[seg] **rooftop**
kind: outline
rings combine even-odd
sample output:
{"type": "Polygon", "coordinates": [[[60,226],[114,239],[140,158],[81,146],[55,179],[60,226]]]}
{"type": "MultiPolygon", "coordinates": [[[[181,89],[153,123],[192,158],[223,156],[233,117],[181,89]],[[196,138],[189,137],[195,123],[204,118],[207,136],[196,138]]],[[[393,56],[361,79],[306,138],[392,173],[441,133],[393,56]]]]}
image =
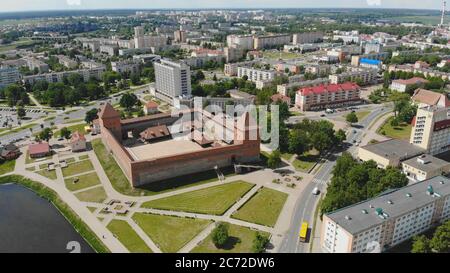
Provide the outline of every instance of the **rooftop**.
{"type": "Polygon", "coordinates": [[[440,196],[448,196],[450,193],[450,179],[442,176],[438,176],[424,181],[415,183],[405,187],[386,193],[374,198],[327,214],[327,216],[351,234],[357,234],[370,228],[379,225],[385,221],[395,218],[435,201],[440,196]]]}
{"type": "Polygon", "coordinates": [[[421,83],[427,83],[428,81],[428,80],[418,77],[412,77],[414,78],[404,80],[402,79],[394,80],[393,82],[400,84],[409,85],[421,83]]]}
{"type": "Polygon", "coordinates": [[[376,154],[384,158],[393,159],[397,159],[408,158],[416,156],[425,152],[425,150],[418,147],[406,141],[402,140],[394,139],[389,140],[380,142],[374,144],[370,144],[362,147],[361,148],[376,154]]]}
{"type": "Polygon", "coordinates": [[[414,93],[414,95],[410,99],[417,103],[422,103],[431,106],[437,106],[437,105],[446,107],[450,106],[450,102],[444,94],[439,93],[424,89],[417,89],[414,93]]]}
{"type": "Polygon", "coordinates": [[[359,90],[360,87],[356,84],[351,82],[345,82],[347,83],[337,84],[332,84],[322,85],[310,87],[303,88],[298,91],[300,94],[305,96],[313,94],[322,94],[345,91],[350,91],[359,90]]]}
{"type": "Polygon", "coordinates": [[[426,172],[431,172],[439,169],[446,166],[450,165],[450,162],[445,161],[428,154],[425,154],[420,156],[412,158],[403,162],[403,164],[406,164],[416,169],[426,172]]]}
{"type": "Polygon", "coordinates": [[[48,143],[46,142],[40,142],[42,143],[38,143],[30,144],[29,147],[29,154],[31,155],[36,154],[40,154],[47,153],[50,151],[50,147],[48,143]]]}

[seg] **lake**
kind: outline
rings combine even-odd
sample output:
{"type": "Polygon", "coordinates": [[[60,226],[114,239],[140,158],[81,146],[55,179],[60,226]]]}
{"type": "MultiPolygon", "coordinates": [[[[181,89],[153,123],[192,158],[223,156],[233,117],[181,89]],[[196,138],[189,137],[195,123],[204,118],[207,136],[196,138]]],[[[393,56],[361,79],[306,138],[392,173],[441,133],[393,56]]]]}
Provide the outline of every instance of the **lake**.
{"type": "Polygon", "coordinates": [[[79,246],[80,253],[93,253],[94,251],[52,204],[40,197],[30,190],[19,185],[13,184],[7,184],[5,185],[0,185],[0,253],[67,253],[71,252],[73,248],[68,246],[72,245],[79,246]]]}

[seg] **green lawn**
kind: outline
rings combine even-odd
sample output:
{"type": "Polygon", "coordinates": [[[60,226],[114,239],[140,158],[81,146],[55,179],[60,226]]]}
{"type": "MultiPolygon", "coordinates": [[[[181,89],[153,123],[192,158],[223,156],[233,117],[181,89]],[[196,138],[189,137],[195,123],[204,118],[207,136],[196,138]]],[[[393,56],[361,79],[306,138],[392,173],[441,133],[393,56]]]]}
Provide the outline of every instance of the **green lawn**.
{"type": "Polygon", "coordinates": [[[52,180],[56,180],[57,179],[57,175],[55,170],[52,170],[50,171],[46,169],[42,169],[42,170],[35,172],[40,175],[48,178],[52,180]]]}
{"type": "Polygon", "coordinates": [[[290,53],[281,51],[279,52],[267,51],[263,53],[264,58],[272,59],[276,59],[277,60],[281,58],[282,59],[292,59],[297,58],[302,55],[300,54],[295,53],[289,52],[290,53]]]}
{"type": "Polygon", "coordinates": [[[121,193],[126,195],[137,196],[146,195],[146,191],[132,188],[127,178],[113,157],[108,151],[100,139],[96,139],[92,141],[92,145],[96,155],[108,177],[114,189],[121,193]]]}
{"type": "MultiPolygon", "coordinates": [[[[72,133],[76,131],[78,131],[83,134],[86,134],[85,127],[88,124],[84,123],[79,124],[70,126],[67,126],[67,130],[68,128],[72,133]]],[[[60,135],[60,130],[56,130],[53,135],[57,137],[61,136],[60,135]]]]}
{"type": "Polygon", "coordinates": [[[16,127],[10,130],[8,128],[8,131],[4,130],[3,131],[0,135],[1,136],[9,135],[10,134],[19,132],[36,126],[38,124],[36,123],[29,123],[31,124],[24,125],[20,127],[16,127]]]}
{"type": "Polygon", "coordinates": [[[292,163],[292,164],[295,168],[297,171],[308,172],[309,172],[317,162],[319,160],[319,156],[317,155],[312,155],[308,153],[305,153],[307,154],[297,157],[292,163]]]}
{"type": "Polygon", "coordinates": [[[164,252],[175,253],[190,241],[210,224],[212,222],[208,220],[185,218],[150,214],[136,213],[131,217],[159,247],[164,252]]]}
{"type": "Polygon", "coordinates": [[[14,171],[15,165],[16,160],[11,160],[9,161],[5,161],[4,163],[0,164],[0,175],[1,175],[14,171]]]}
{"type": "Polygon", "coordinates": [[[412,127],[410,124],[402,123],[398,126],[391,126],[390,122],[395,117],[391,117],[386,120],[386,121],[383,126],[382,126],[378,129],[378,133],[390,138],[408,140],[410,137],[412,127]]]}
{"type": "Polygon", "coordinates": [[[267,188],[262,188],[245,204],[236,212],[232,216],[233,218],[242,220],[266,226],[274,227],[276,223],[279,215],[286,201],[288,194],[267,188]]]}
{"type": "Polygon", "coordinates": [[[83,155],[79,157],[79,160],[84,160],[89,158],[89,156],[87,155],[83,155]]]}
{"type": "Polygon", "coordinates": [[[113,219],[107,226],[107,227],[118,239],[130,252],[135,253],[151,253],[151,250],[146,244],[137,234],[133,229],[126,221],[113,219]]]}
{"type": "Polygon", "coordinates": [[[106,200],[107,196],[107,195],[103,187],[97,187],[99,188],[94,188],[86,191],[80,192],[74,195],[81,201],[88,202],[101,203],[106,200]]]}
{"type": "MultiPolygon", "coordinates": [[[[227,224],[228,226],[229,239],[222,248],[217,248],[213,242],[211,234],[196,246],[190,253],[251,253],[252,251],[253,241],[258,231],[253,230],[249,228],[231,224],[227,224]]],[[[261,234],[266,235],[270,235],[265,232],[258,232],[261,234]]]]}
{"type": "Polygon", "coordinates": [[[80,176],[67,179],[65,179],[65,184],[67,188],[71,191],[75,191],[94,186],[100,184],[100,181],[98,177],[95,173],[91,173],[93,174],[87,174],[80,176]],[[80,180],[76,183],[74,183],[74,182],[77,177],[80,180]]]}
{"type": "Polygon", "coordinates": [[[181,194],[165,198],[155,200],[143,203],[142,207],[147,208],[189,212],[218,215],[222,215],[236,202],[251,189],[255,185],[242,181],[237,181],[230,183],[211,187],[181,194]]]}
{"type": "Polygon", "coordinates": [[[69,163],[67,167],[62,169],[62,170],[64,177],[70,176],[86,172],[94,170],[93,166],[90,160],[85,160],[74,163],[70,164],[69,163]]]}

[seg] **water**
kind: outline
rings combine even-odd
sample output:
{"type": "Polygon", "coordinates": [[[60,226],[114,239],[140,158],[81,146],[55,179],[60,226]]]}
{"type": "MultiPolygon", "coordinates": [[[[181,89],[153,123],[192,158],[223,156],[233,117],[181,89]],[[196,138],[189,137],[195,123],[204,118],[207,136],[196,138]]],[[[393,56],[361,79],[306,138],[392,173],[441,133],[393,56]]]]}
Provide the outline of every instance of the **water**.
{"type": "Polygon", "coordinates": [[[28,189],[15,184],[9,184],[5,185],[0,185],[0,253],[70,253],[73,249],[68,250],[67,246],[69,242],[74,241],[79,243],[81,253],[92,253],[94,251],[52,204],[36,195],[35,193],[28,189]]]}

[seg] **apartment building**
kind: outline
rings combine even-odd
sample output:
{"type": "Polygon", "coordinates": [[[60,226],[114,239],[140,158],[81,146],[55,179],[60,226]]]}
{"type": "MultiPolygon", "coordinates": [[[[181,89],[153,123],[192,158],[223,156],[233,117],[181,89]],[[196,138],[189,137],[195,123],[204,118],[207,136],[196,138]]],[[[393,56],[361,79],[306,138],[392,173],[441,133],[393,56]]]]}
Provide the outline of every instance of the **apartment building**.
{"type": "Polygon", "coordinates": [[[187,34],[186,31],[180,30],[176,30],[174,33],[174,41],[180,43],[186,43],[187,38],[187,34]]]}
{"type": "Polygon", "coordinates": [[[354,82],[359,82],[364,85],[370,84],[376,82],[377,76],[377,71],[373,69],[350,69],[349,71],[341,73],[342,74],[334,74],[329,76],[330,82],[333,84],[337,84],[349,81],[354,82]]]}
{"type": "Polygon", "coordinates": [[[121,74],[125,73],[128,74],[137,74],[140,72],[142,64],[139,60],[125,60],[127,61],[111,62],[112,70],[121,74]]]}
{"type": "Polygon", "coordinates": [[[229,63],[225,64],[224,69],[224,73],[225,75],[230,77],[237,76],[238,74],[238,68],[241,67],[246,67],[251,66],[259,61],[255,60],[252,60],[254,61],[249,61],[237,63],[229,63]]]}
{"type": "Polygon", "coordinates": [[[292,44],[294,45],[303,44],[314,43],[318,41],[323,39],[324,35],[323,32],[305,32],[307,33],[303,33],[295,34],[293,36],[293,40],[292,44]]]}
{"type": "Polygon", "coordinates": [[[162,35],[160,36],[144,35],[144,28],[141,26],[137,26],[139,27],[135,27],[134,45],[136,49],[151,48],[155,48],[155,51],[157,51],[167,46],[167,37],[162,35]]]}
{"type": "Polygon", "coordinates": [[[297,91],[295,99],[295,105],[302,111],[317,110],[327,108],[337,107],[359,103],[361,101],[360,94],[360,87],[356,84],[351,82],[347,82],[342,84],[329,84],[303,88],[297,91]]]}
{"type": "Polygon", "coordinates": [[[58,55],[58,60],[60,64],[70,69],[74,69],[77,68],[78,64],[77,61],[73,60],[66,56],[62,55],[58,55]]]}
{"type": "Polygon", "coordinates": [[[23,76],[23,81],[32,85],[36,82],[42,80],[52,83],[63,82],[64,78],[65,78],[72,74],[78,74],[82,76],[85,82],[89,81],[90,78],[102,79],[103,74],[106,70],[106,66],[100,66],[94,67],[90,69],[85,69],[70,71],[41,74],[28,76],[23,76]]]}
{"type": "Polygon", "coordinates": [[[109,56],[113,56],[117,55],[119,49],[118,46],[114,45],[102,45],[99,47],[99,51],[102,53],[108,54],[109,56]]]}
{"type": "Polygon", "coordinates": [[[248,50],[252,50],[254,47],[254,39],[253,35],[228,35],[227,38],[227,46],[229,47],[233,47],[233,46],[241,49],[245,51],[248,50]]]}
{"type": "Polygon", "coordinates": [[[255,37],[254,42],[254,49],[257,50],[261,50],[261,49],[277,47],[282,46],[286,44],[290,44],[291,42],[292,36],[287,34],[282,34],[278,35],[274,35],[260,36],[255,37]]]}
{"type": "Polygon", "coordinates": [[[436,176],[443,175],[450,173],[450,162],[441,159],[427,154],[421,155],[402,162],[402,170],[405,175],[413,182],[422,181],[429,179],[436,176]]]}
{"type": "Polygon", "coordinates": [[[419,77],[412,77],[414,78],[403,80],[404,79],[393,80],[390,86],[390,89],[400,92],[405,92],[411,88],[414,88],[423,87],[424,83],[425,85],[429,81],[419,77]]]}
{"type": "Polygon", "coordinates": [[[20,73],[17,68],[7,67],[0,67],[0,89],[1,89],[11,84],[13,84],[19,82],[20,78],[20,73]]]}
{"type": "Polygon", "coordinates": [[[321,231],[321,247],[324,252],[333,253],[349,253],[382,252],[405,241],[416,235],[424,232],[450,218],[450,179],[443,176],[439,176],[424,181],[415,183],[405,187],[383,194],[377,197],[324,215],[321,231]]]}
{"type": "Polygon", "coordinates": [[[448,114],[450,103],[446,95],[422,89],[415,90],[415,92],[411,100],[418,105],[417,114],[412,123],[412,130],[409,142],[426,150],[429,154],[434,155],[442,153],[450,150],[450,119],[448,114]]]}
{"type": "Polygon", "coordinates": [[[256,82],[261,81],[271,81],[275,78],[276,74],[277,73],[273,70],[258,69],[250,67],[238,67],[238,71],[237,76],[240,78],[247,76],[249,80],[256,83],[256,82]]]}
{"type": "Polygon", "coordinates": [[[326,64],[308,64],[304,66],[304,72],[316,75],[325,75],[329,74],[331,70],[331,66],[326,64]]]}
{"type": "Polygon", "coordinates": [[[192,92],[191,85],[191,78],[190,67],[184,63],[179,63],[166,60],[162,60],[154,63],[155,73],[155,95],[159,98],[164,100],[169,103],[173,103],[173,99],[178,97],[189,98],[192,92]]]}
{"type": "Polygon", "coordinates": [[[31,71],[38,70],[39,73],[45,73],[49,71],[49,67],[48,64],[40,60],[33,58],[26,58],[27,65],[28,67],[31,71]]]}

